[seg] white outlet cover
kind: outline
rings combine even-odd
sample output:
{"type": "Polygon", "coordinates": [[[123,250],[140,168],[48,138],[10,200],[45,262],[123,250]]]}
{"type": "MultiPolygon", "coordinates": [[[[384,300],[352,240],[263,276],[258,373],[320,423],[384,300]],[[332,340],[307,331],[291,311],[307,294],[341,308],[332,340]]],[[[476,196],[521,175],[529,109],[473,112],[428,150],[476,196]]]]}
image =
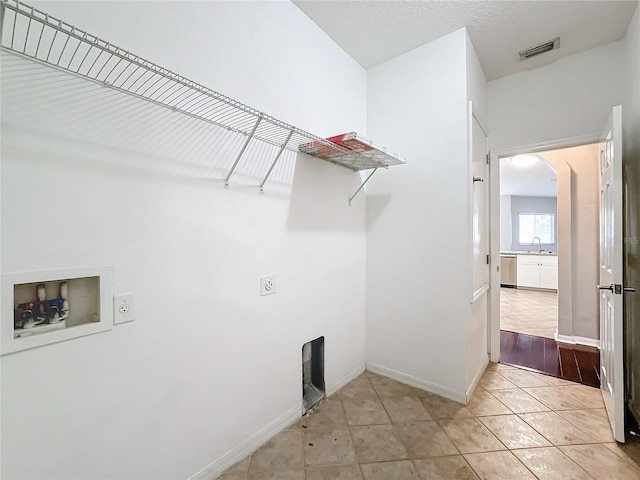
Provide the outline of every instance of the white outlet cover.
{"type": "Polygon", "coordinates": [[[114,306],[113,310],[114,314],[114,324],[118,324],[123,323],[130,322],[134,320],[134,294],[124,294],[120,295],[114,296],[114,306]]]}
{"type": "Polygon", "coordinates": [[[271,295],[276,293],[276,275],[265,275],[260,277],[260,286],[261,296],[271,295]]]}

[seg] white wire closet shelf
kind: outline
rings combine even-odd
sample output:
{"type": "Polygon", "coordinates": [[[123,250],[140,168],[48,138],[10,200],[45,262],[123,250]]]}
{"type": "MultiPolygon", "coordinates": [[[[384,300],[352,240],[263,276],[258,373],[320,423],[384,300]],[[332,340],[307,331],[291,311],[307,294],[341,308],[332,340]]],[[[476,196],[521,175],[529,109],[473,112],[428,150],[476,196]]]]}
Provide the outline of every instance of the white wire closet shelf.
{"type": "MultiPolygon", "coordinates": [[[[244,140],[224,180],[225,187],[229,187],[229,181],[252,139],[278,147],[277,153],[258,186],[262,190],[284,150],[301,151],[324,159],[355,171],[383,168],[406,163],[396,155],[361,139],[352,133],[353,138],[370,146],[366,149],[357,149],[347,144],[325,139],[286,123],[226,96],[75,27],[17,0],[1,0],[2,49],[61,70],[180,113],[209,123],[243,136],[244,140]]],[[[349,201],[362,189],[367,179],[349,201]]]]}

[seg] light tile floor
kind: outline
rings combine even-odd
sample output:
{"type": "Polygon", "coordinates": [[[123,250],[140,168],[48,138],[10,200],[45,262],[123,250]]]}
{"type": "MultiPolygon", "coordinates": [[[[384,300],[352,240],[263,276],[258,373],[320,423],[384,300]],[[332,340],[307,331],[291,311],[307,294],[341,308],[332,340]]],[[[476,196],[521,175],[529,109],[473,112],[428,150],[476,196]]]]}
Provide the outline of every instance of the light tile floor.
{"type": "Polygon", "coordinates": [[[279,434],[257,451],[222,474],[220,480],[447,480],[481,479],[494,480],[554,479],[571,480],[640,480],[640,442],[621,445],[614,442],[599,390],[594,388],[500,364],[490,364],[470,402],[466,406],[372,373],[366,372],[328,399],[313,412],[279,434]]]}
{"type": "Polygon", "coordinates": [[[508,288],[501,288],[500,292],[501,298],[500,329],[553,339],[558,326],[558,312],[557,293],[553,292],[508,288]]]}

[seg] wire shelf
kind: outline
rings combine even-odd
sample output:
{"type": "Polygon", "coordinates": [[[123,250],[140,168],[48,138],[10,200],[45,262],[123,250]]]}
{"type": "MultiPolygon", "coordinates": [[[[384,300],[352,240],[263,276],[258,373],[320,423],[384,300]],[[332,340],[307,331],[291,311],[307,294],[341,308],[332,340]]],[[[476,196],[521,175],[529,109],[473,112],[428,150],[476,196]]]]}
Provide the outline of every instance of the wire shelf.
{"type": "Polygon", "coordinates": [[[397,157],[397,155],[390,153],[385,149],[376,145],[369,141],[360,137],[354,132],[350,132],[325,139],[325,142],[311,142],[299,146],[299,150],[303,152],[326,160],[340,164],[357,171],[403,164],[406,162],[397,157]],[[334,144],[347,150],[349,152],[337,151],[333,148],[334,144]],[[329,147],[325,144],[329,141],[329,147]]]}
{"type": "Polygon", "coordinates": [[[357,151],[307,132],[248,106],[97,37],[18,0],[1,0],[2,49],[65,71],[116,90],[242,135],[246,138],[225,179],[225,187],[229,185],[229,180],[252,139],[279,147],[277,155],[259,186],[261,190],[284,150],[305,151],[305,145],[321,146],[324,152],[332,152],[327,160],[355,171],[389,166],[405,162],[392,154],[376,155],[357,151]]]}

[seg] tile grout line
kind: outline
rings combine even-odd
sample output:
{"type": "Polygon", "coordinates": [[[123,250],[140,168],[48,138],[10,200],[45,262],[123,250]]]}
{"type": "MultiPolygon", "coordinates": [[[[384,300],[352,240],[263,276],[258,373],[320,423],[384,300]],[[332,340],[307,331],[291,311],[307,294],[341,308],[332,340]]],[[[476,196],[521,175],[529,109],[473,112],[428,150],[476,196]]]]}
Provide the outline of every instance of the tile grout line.
{"type": "MultiPolygon", "coordinates": [[[[550,444],[551,447],[535,447],[511,448],[507,447],[507,449],[516,460],[521,464],[536,478],[539,478],[532,469],[531,469],[514,454],[512,450],[526,450],[536,448],[553,448],[560,452],[564,457],[584,471],[584,469],[572,459],[553,442],[546,436],[523,418],[521,417],[525,414],[518,414],[509,407],[505,405],[506,408],[523,421],[535,432],[537,433],[550,444]]],[[[545,403],[529,394],[525,389],[527,387],[521,387],[516,384],[516,388],[521,391],[530,396],[541,403],[553,413],[563,419],[565,418],[560,415],[555,410],[545,403]]],[[[584,430],[571,422],[567,419],[564,419],[570,423],[581,431],[590,435],[588,432],[584,432],[584,430]]],[[[549,387],[529,387],[532,388],[553,388],[557,390],[558,386],[549,385],[549,387]]],[[[490,395],[501,403],[499,399],[494,396],[491,391],[486,390],[490,395]]],[[[593,445],[593,443],[587,444],[578,444],[576,445],[593,445]]],[[[594,478],[589,473],[585,471],[589,477],[594,478]]],[[[561,445],[564,446],[572,446],[576,444],[568,444],[570,445],[561,445]]],[[[573,409],[572,411],[582,411],[573,409]]],[[[484,424],[480,419],[477,420],[484,424]]],[[[560,389],[559,393],[563,393],[560,389]]],[[[543,412],[535,412],[538,413],[545,413],[543,412]]]]}
{"type": "MultiPolygon", "coordinates": [[[[482,469],[477,471],[466,458],[471,455],[497,454],[503,452],[508,452],[513,460],[520,466],[537,478],[534,469],[535,464],[531,457],[523,456],[528,462],[523,461],[516,453],[529,450],[533,451],[545,449],[553,450],[552,458],[556,459],[559,451],[559,463],[567,462],[578,470],[584,472],[588,478],[601,478],[593,475],[582,466],[579,460],[583,459],[591,447],[604,454],[606,452],[613,468],[622,468],[615,465],[625,464],[637,471],[639,466],[628,453],[618,447],[615,441],[610,439],[602,440],[604,431],[601,416],[604,405],[595,405],[597,395],[591,393],[591,387],[582,385],[562,384],[546,384],[543,373],[535,373],[515,368],[505,370],[507,376],[511,370],[522,372],[526,375],[511,375],[518,383],[511,380],[495,366],[486,370],[487,378],[500,378],[512,384],[514,388],[504,388],[488,390],[482,387],[477,390],[487,392],[486,400],[491,400],[490,404],[485,411],[491,412],[494,407],[500,411],[502,406],[507,413],[479,414],[468,406],[460,404],[461,408],[466,408],[471,415],[458,417],[465,413],[446,404],[451,401],[434,395],[444,403],[424,403],[423,400],[431,397],[428,391],[425,396],[420,395],[421,388],[414,391],[395,389],[395,383],[387,384],[383,382],[376,388],[370,372],[365,372],[364,384],[370,388],[374,396],[368,397],[355,390],[355,398],[346,398],[338,391],[326,399],[322,404],[332,401],[339,403],[338,408],[344,419],[345,424],[354,453],[355,461],[358,466],[356,471],[354,463],[332,463],[313,465],[306,465],[305,431],[321,431],[329,428],[340,429],[341,420],[330,413],[337,410],[328,409],[329,417],[319,418],[320,422],[314,422],[315,427],[304,429],[302,424],[296,429],[291,429],[300,432],[302,455],[302,478],[311,479],[307,466],[313,471],[315,467],[337,467],[350,465],[349,471],[355,472],[359,470],[362,480],[366,479],[363,467],[356,445],[353,429],[359,428],[388,426],[405,450],[406,458],[392,459],[380,461],[375,460],[364,463],[381,464],[388,464],[408,461],[418,478],[424,479],[418,466],[418,462],[429,462],[422,465],[430,465],[429,469],[434,468],[445,468],[446,462],[438,467],[433,466],[437,459],[452,458],[462,459],[454,463],[459,465],[463,464],[472,472],[480,478],[482,469]],[[414,411],[412,404],[406,404],[408,414],[402,414],[398,418],[404,421],[394,421],[390,413],[390,408],[402,407],[402,401],[397,404],[391,401],[397,397],[417,399],[421,407],[431,419],[428,423],[434,423],[437,428],[452,445],[453,449],[446,455],[414,456],[410,453],[407,442],[398,434],[397,426],[404,424],[414,424],[428,421],[414,418],[422,418],[422,414],[418,415],[418,410],[414,411]],[[516,443],[512,449],[482,420],[488,420],[489,417],[513,417],[524,423],[529,428],[547,442],[549,446],[537,445],[520,446],[516,443]],[[497,450],[491,449],[463,453],[443,425],[460,420],[460,431],[453,430],[460,438],[471,433],[467,427],[476,424],[481,425],[486,431],[503,449],[497,450]],[[366,400],[368,398],[374,399],[381,407],[390,423],[375,423],[364,425],[350,425],[344,401],[360,399],[366,400]],[[500,391],[513,391],[525,395],[548,410],[541,412],[526,412],[518,413],[495,395],[500,391]],[[543,385],[525,387],[518,384],[527,384],[529,374],[547,385],[543,385]],[[549,392],[545,400],[541,400],[528,392],[532,389],[540,389],[540,391],[549,392]],[[427,405],[432,407],[451,417],[434,416],[427,405]],[[554,427],[554,418],[563,421],[569,430],[564,430],[558,426],[554,427]],[[568,400],[581,407],[563,408],[563,400],[568,400]],[[557,444],[551,440],[543,431],[549,433],[561,443],[557,444]],[[539,420],[535,420],[535,415],[546,415],[539,420]],[[550,403],[561,404],[556,408],[551,408],[550,403]],[[530,421],[537,422],[539,427],[534,426],[530,421]],[[384,400],[389,400],[389,406],[385,405],[384,400]],[[559,401],[555,401],[555,396],[559,397],[559,401]],[[390,395],[383,397],[383,392],[390,395]],[[574,434],[569,426],[575,429],[574,434]],[[496,400],[497,404],[490,405],[496,400]],[[580,412],[586,413],[581,417],[580,412]],[[592,429],[587,428],[591,423],[592,429]],[[567,411],[567,418],[563,415],[567,411]],[[340,420],[338,424],[333,422],[340,420]],[[591,433],[592,430],[599,433],[591,433]]],[[[237,473],[238,477],[248,480],[252,475],[260,472],[252,471],[251,467],[254,462],[253,452],[244,460],[248,462],[246,471],[237,473]]],[[[485,448],[492,442],[477,442],[478,448],[485,448]]],[[[277,468],[270,468],[264,471],[278,474],[277,468]]],[[[495,422],[494,427],[500,431],[501,422],[495,422]]],[[[419,449],[419,453],[432,451],[419,449]]],[[[290,430],[297,422],[285,430],[290,430]]],[[[401,382],[395,382],[399,385],[405,385],[401,382]]],[[[476,463],[483,457],[477,457],[476,463]]],[[[476,448],[471,444],[472,451],[476,448]]],[[[533,457],[539,458],[540,453],[533,457]]],[[[401,413],[405,410],[397,410],[401,413]]],[[[602,467],[598,466],[595,471],[602,467]]],[[[318,411],[311,414],[316,415],[318,411]]]]}
{"type": "MultiPolygon", "coordinates": [[[[389,419],[392,430],[396,436],[403,446],[407,454],[407,459],[413,466],[418,474],[419,477],[421,477],[415,463],[411,457],[409,450],[405,442],[397,435],[397,431],[395,427],[395,423],[392,418],[379,393],[375,386],[369,377],[367,375],[367,379],[372,387],[374,391],[379,402],[386,414],[389,419]]],[[[362,471],[362,464],[359,462],[361,471],[364,479],[364,471],[362,471]]]]}
{"type": "MultiPolygon", "coordinates": [[[[439,423],[422,403],[423,402],[418,399],[421,405],[429,415],[434,423],[441,429],[443,433],[449,440],[458,453],[456,454],[434,457],[429,458],[440,458],[448,456],[460,456],[468,466],[468,463],[458,448],[449,437],[439,423]]],[[[392,426],[394,433],[397,433],[395,426],[396,425],[384,404],[378,391],[369,377],[368,379],[372,386],[380,403],[388,416],[392,426]]],[[[412,464],[419,477],[422,478],[420,474],[419,469],[415,462],[415,460],[410,453],[407,445],[400,436],[398,438],[407,452],[409,462],[412,464]]],[[[405,422],[408,423],[420,423],[416,421],[417,422],[405,422]]],[[[363,474],[364,479],[364,471],[363,474]]]]}
{"type": "MultiPolygon", "coordinates": [[[[354,452],[360,473],[362,478],[364,479],[364,472],[362,469],[362,464],[359,460],[358,455],[353,437],[353,434],[351,430],[351,426],[347,417],[346,410],[343,403],[341,397],[340,402],[343,412],[345,415],[345,420],[348,432],[353,446],[354,452]]],[[[364,377],[367,381],[369,385],[373,388],[375,393],[375,389],[371,383],[369,378],[367,376],[367,371],[365,367],[364,377]]],[[[377,396],[377,391],[376,394],[377,396]]]]}

